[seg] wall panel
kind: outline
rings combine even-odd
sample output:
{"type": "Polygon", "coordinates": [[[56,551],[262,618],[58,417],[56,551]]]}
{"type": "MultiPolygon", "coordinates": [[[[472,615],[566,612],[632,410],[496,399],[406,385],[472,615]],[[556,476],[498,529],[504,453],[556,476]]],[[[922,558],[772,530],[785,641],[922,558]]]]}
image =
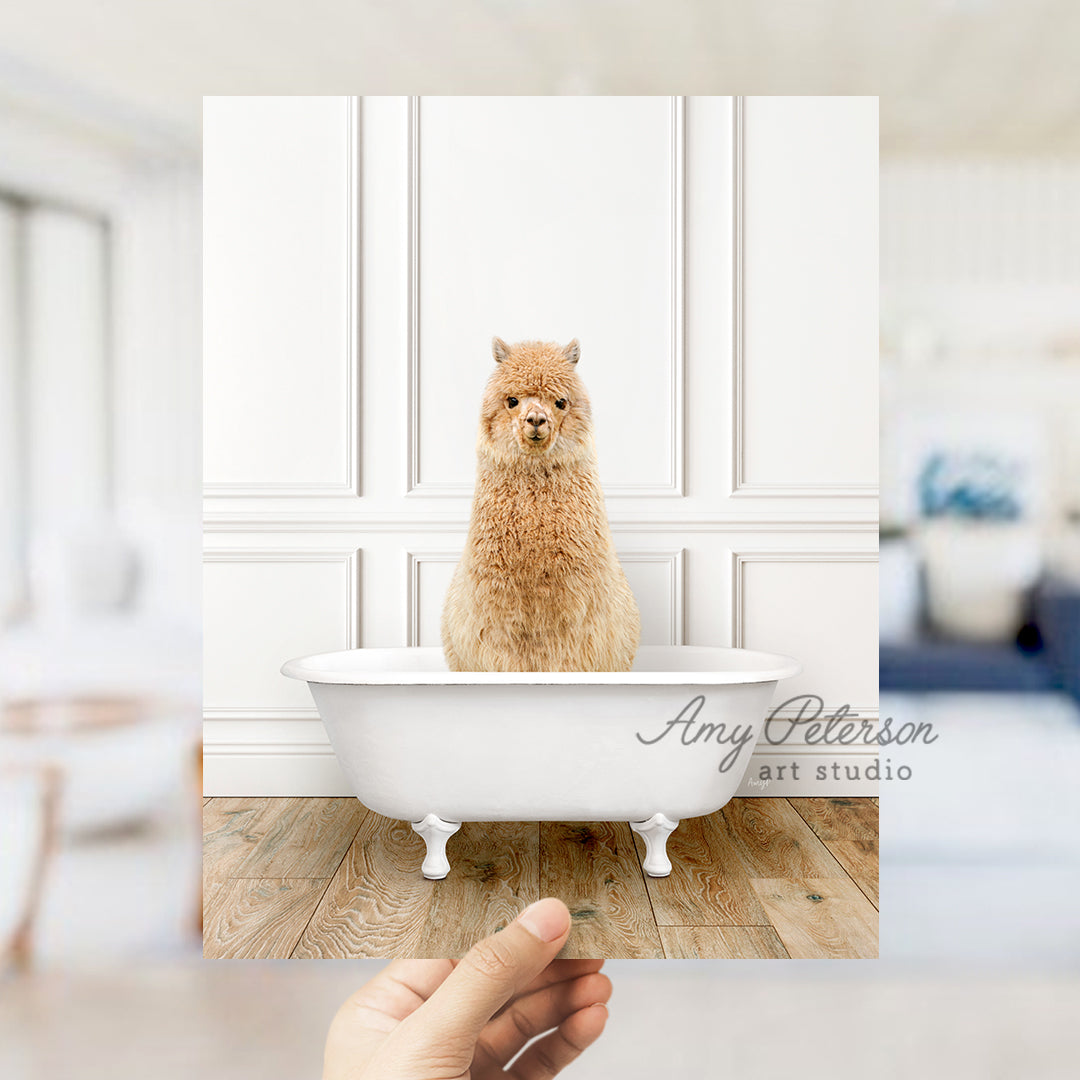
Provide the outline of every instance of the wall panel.
{"type": "Polygon", "coordinates": [[[803,673],[778,686],[773,706],[797,695],[812,694],[822,697],[826,710],[846,705],[864,715],[877,713],[878,596],[876,552],[849,550],[741,550],[732,553],[733,641],[736,646],[774,650],[798,657],[805,667],[803,673]]]}
{"type": "Polygon", "coordinates": [[[208,99],[204,128],[204,476],[207,494],[220,496],[299,495],[351,495],[356,488],[357,295],[356,267],[358,112],[352,99],[324,97],[208,99]]]}
{"type": "Polygon", "coordinates": [[[682,478],[683,107],[679,98],[622,98],[426,98],[411,109],[411,275],[410,492],[422,495],[459,495],[471,491],[474,469],[471,439],[458,439],[457,417],[472,427],[483,383],[491,367],[490,340],[494,333],[506,339],[582,340],[582,376],[604,408],[596,423],[607,451],[600,470],[609,495],[681,495],[682,478]]]}
{"type": "Polygon", "coordinates": [[[283,661],[306,653],[334,651],[354,647],[358,637],[358,552],[349,550],[220,549],[204,553],[204,713],[210,719],[317,716],[306,685],[279,675],[283,661]]]}
{"type": "Polygon", "coordinates": [[[745,100],[737,129],[741,150],[737,241],[739,309],[735,357],[734,493],[738,498],[873,497],[877,495],[878,270],[877,189],[877,98],[756,97],[745,100]]]}

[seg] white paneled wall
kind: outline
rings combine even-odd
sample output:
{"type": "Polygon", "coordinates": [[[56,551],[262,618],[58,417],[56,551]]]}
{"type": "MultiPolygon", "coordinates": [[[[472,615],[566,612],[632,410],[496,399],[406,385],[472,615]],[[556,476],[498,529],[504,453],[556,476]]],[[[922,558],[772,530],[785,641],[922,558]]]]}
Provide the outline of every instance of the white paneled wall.
{"type": "MultiPolygon", "coordinates": [[[[441,603],[468,526],[479,396],[491,368],[490,337],[582,340],[580,372],[594,403],[601,468],[617,547],[642,611],[645,643],[746,645],[798,654],[808,668],[795,688],[868,713],[876,711],[877,137],[874,99],[569,98],[208,98],[205,111],[206,781],[209,794],[328,794],[346,791],[305,689],[276,674],[282,660],[297,654],[363,645],[438,645],[441,603]]],[[[801,792],[867,789],[831,781],[799,785],[801,792]]],[[[788,760],[791,747],[763,749],[759,760],[788,760]]]]}
{"type": "Polygon", "coordinates": [[[205,551],[204,651],[204,704],[206,717],[259,719],[281,714],[293,716],[317,716],[305,684],[281,679],[275,657],[356,647],[358,551],[261,548],[210,550],[205,551]],[[238,648],[236,643],[250,640],[253,625],[258,627],[258,648],[238,648]]]}
{"type": "Polygon", "coordinates": [[[736,352],[735,496],[877,497],[877,411],[865,405],[876,401],[878,384],[877,227],[877,100],[873,98],[749,98],[743,106],[742,273],[742,349],[736,352]]]}
{"type": "Polygon", "coordinates": [[[204,231],[208,249],[204,264],[204,477],[208,492],[221,495],[301,496],[355,493],[356,281],[354,259],[358,207],[355,187],[356,105],[350,98],[219,98],[207,109],[204,130],[204,231]]]}
{"type": "Polygon", "coordinates": [[[489,353],[492,332],[510,341],[538,336],[587,342],[589,392],[598,403],[597,432],[604,448],[600,469],[608,497],[682,496],[683,261],[684,171],[684,107],[680,98],[433,98],[414,101],[411,114],[412,226],[416,251],[410,317],[414,327],[410,391],[415,447],[409,494],[469,496],[476,464],[471,439],[448,442],[438,418],[448,413],[473,421],[477,410],[477,380],[462,377],[489,353]],[[649,424],[618,422],[625,417],[640,417],[648,401],[649,424]],[[482,222],[464,206],[483,210],[482,222]]]}

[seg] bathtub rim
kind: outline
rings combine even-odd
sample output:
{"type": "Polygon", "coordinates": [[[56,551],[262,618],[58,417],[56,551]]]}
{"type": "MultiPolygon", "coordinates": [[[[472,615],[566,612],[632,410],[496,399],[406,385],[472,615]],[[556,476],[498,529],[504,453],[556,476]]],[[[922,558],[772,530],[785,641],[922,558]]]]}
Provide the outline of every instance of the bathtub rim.
{"type": "Polygon", "coordinates": [[[786,655],[739,648],[703,646],[643,646],[640,651],[675,650],[698,653],[703,660],[711,653],[715,662],[738,657],[741,663],[755,663],[760,666],[735,669],[634,670],[629,672],[454,672],[432,668],[424,670],[398,670],[386,668],[376,670],[348,669],[348,660],[361,654],[426,653],[441,661],[442,649],[431,645],[343,650],[300,657],[285,662],[280,670],[283,675],[310,683],[392,686],[427,685],[606,685],[614,686],[721,685],[780,681],[798,674],[804,669],[799,661],[786,655]],[[335,669],[334,663],[347,665],[335,669]]]}

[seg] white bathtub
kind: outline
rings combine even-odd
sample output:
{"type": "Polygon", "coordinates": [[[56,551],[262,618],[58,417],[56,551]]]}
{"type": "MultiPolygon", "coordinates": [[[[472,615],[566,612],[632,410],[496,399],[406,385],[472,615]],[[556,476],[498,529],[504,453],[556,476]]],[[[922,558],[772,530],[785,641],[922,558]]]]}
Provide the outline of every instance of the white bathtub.
{"type": "Polygon", "coordinates": [[[341,766],[361,803],[384,816],[410,821],[427,843],[424,877],[441,878],[447,875],[446,841],[464,821],[534,820],[627,821],[646,841],[645,871],[655,877],[671,873],[665,842],[681,818],[710,814],[726,804],[738,788],[759,735],[777,681],[799,673],[800,664],[789,657],[741,649],[642,646],[630,673],[449,673],[439,648],[360,649],[290,660],[281,668],[284,675],[307,681],[341,766]]]}

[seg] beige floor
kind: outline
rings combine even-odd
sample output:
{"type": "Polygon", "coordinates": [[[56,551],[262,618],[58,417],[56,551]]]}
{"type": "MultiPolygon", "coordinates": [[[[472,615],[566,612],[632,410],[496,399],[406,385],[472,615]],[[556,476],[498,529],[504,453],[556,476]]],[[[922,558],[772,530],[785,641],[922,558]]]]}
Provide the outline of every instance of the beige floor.
{"type": "Polygon", "coordinates": [[[645,847],[625,823],[467,823],[448,845],[452,873],[442,882],[425,881],[419,871],[424,845],[407,824],[378,816],[351,799],[268,799],[214,798],[204,805],[204,956],[215,959],[458,956],[542,895],[558,895],[569,905],[575,924],[563,955],[614,958],[868,958],[877,956],[877,804],[871,799],[735,799],[715,815],[684,821],[668,842],[674,872],[666,879],[650,879],[640,869],[645,847]]]}
{"type": "MultiPolygon", "coordinates": [[[[872,964],[750,964],[614,962],[606,966],[614,985],[608,1026],[600,1041],[565,1073],[568,1080],[641,1080],[728,1077],[756,1080],[793,1076],[803,1080],[989,1080],[1074,1080],[1080,1053],[1080,976],[1009,976],[984,968],[974,973],[895,966],[883,961],[872,964]]],[[[339,1003],[377,970],[379,962],[246,964],[164,963],[158,960],[111,971],[46,973],[0,982],[0,1075],[7,1080],[193,1080],[288,1080],[318,1076],[326,1029],[339,1003]]]]}

